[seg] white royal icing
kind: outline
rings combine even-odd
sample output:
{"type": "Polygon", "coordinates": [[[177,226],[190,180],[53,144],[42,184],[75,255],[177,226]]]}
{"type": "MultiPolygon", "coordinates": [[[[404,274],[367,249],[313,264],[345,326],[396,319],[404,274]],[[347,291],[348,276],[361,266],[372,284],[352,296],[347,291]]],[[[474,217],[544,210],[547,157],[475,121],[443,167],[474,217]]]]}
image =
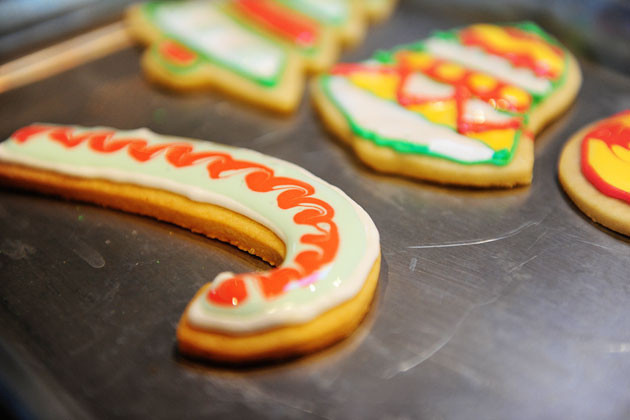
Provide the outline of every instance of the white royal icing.
{"type": "Polygon", "coordinates": [[[211,56],[244,70],[257,77],[264,78],[271,78],[280,72],[286,55],[283,49],[277,45],[251,32],[231,19],[219,10],[215,2],[193,1],[192,2],[166,3],[157,7],[156,12],[156,23],[166,33],[180,39],[195,48],[211,56]]]}
{"type": "Polygon", "coordinates": [[[428,52],[438,57],[459,63],[471,69],[485,72],[498,78],[536,94],[546,94],[552,87],[550,81],[544,78],[536,76],[532,70],[525,68],[516,68],[505,58],[489,54],[477,47],[465,46],[455,42],[436,38],[430,38],[424,44],[428,52]]]}
{"type": "Polygon", "coordinates": [[[322,20],[326,22],[334,22],[339,24],[343,23],[349,17],[349,0],[284,0],[289,4],[297,8],[308,12],[314,17],[322,20]]]}
{"type": "Polygon", "coordinates": [[[408,110],[392,102],[384,100],[357,87],[343,77],[337,76],[331,76],[329,81],[330,93],[335,100],[350,117],[361,127],[385,138],[416,144],[428,146],[430,151],[465,162],[475,162],[489,160],[493,157],[494,150],[487,146],[483,142],[463,136],[448,127],[432,123],[416,113],[408,110]]]}
{"type": "Polygon", "coordinates": [[[508,122],[514,118],[511,115],[500,112],[486,102],[479,99],[474,98],[466,101],[464,105],[464,109],[463,120],[481,124],[486,123],[504,123],[508,122]]]}
{"type": "Polygon", "coordinates": [[[410,75],[406,80],[403,88],[405,93],[412,95],[419,98],[450,98],[454,95],[455,89],[452,85],[441,83],[436,81],[421,73],[417,72],[410,75]]]}

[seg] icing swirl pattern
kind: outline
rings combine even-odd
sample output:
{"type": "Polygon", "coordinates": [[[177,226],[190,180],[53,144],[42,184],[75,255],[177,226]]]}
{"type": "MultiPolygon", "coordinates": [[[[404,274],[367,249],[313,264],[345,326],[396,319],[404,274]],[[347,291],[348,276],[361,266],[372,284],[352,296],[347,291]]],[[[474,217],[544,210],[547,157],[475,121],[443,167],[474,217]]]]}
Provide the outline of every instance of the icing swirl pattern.
{"type": "Polygon", "coordinates": [[[582,138],[581,159],[581,169],[585,178],[603,194],[626,202],[630,205],[630,109],[619,113],[599,123],[582,138]]]}

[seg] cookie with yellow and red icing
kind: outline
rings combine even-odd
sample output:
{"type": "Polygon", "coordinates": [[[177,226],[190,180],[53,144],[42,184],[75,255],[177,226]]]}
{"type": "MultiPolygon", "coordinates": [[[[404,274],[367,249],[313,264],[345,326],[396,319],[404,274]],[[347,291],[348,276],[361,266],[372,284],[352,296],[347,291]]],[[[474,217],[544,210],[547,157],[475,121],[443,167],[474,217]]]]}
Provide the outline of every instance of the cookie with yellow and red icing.
{"type": "Polygon", "coordinates": [[[564,189],[577,206],[594,221],[622,234],[630,236],[630,109],[589,125],[578,132],[565,145],[559,160],[559,179],[564,189]]]}
{"type": "Polygon", "coordinates": [[[247,101],[273,110],[287,112],[295,109],[302,95],[304,73],[323,71],[334,62],[342,46],[357,42],[364,35],[367,19],[363,3],[357,0],[223,0],[212,1],[190,0],[186,1],[152,1],[130,7],[126,19],[130,33],[141,42],[150,46],[142,58],[143,69],[150,79],[168,87],[180,90],[216,88],[247,101]]]}
{"type": "Polygon", "coordinates": [[[420,42],[377,53],[369,60],[360,63],[340,64],[313,82],[313,97],[326,125],[338,136],[349,143],[364,162],[378,170],[443,183],[482,187],[508,187],[531,183],[533,163],[533,135],[569,105],[575,97],[581,82],[580,70],[573,56],[556,41],[534,24],[526,23],[509,26],[478,24],[451,31],[438,33],[420,42]]]}
{"type": "Polygon", "coordinates": [[[271,271],[238,274],[222,273],[200,290],[188,306],[180,321],[177,331],[178,347],[185,354],[212,359],[240,362],[304,354],[334,343],[352,333],[369,309],[379,276],[380,250],[378,231],[367,213],[340,190],[293,164],[253,151],[202,141],[157,135],[147,130],[119,131],[108,128],[89,128],[37,124],[20,129],[0,145],[0,183],[93,203],[157,218],[230,243],[277,266],[271,271]]]}

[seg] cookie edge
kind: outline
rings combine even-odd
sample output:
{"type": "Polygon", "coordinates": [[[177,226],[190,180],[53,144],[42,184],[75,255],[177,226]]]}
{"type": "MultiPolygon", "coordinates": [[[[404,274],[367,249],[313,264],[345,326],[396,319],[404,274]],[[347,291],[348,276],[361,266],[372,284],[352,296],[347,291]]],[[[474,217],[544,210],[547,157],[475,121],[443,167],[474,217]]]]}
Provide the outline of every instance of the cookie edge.
{"type": "Polygon", "coordinates": [[[611,230],[630,237],[630,205],[616,198],[609,197],[602,193],[586,179],[581,170],[581,142],[586,134],[607,118],[604,118],[586,126],[570,137],[563,147],[558,162],[558,178],[563,189],[575,205],[587,216],[593,221],[611,230]]]}
{"type": "Polygon", "coordinates": [[[327,96],[321,87],[321,76],[312,79],[310,87],[312,101],[326,128],[334,135],[350,145],[357,157],[367,165],[380,172],[405,176],[435,183],[467,187],[490,188],[507,188],[528,185],[532,183],[534,159],[534,139],[526,134],[527,129],[537,133],[563,113],[574,101],[578,94],[582,79],[580,68],[574,56],[567,49],[568,59],[568,69],[567,78],[563,86],[552,94],[543,104],[530,115],[530,123],[525,127],[511,163],[501,167],[488,164],[476,164],[466,165],[448,161],[449,160],[414,154],[405,154],[397,152],[388,147],[377,145],[370,141],[354,134],[343,114],[327,96]]]}
{"type": "Polygon", "coordinates": [[[209,290],[211,283],[204,285],[198,292],[188,305],[177,327],[178,348],[181,353],[190,357],[230,363],[238,363],[282,359],[306,354],[325,348],[349,336],[354,332],[370,309],[377,287],[380,270],[381,257],[380,252],[361,289],[355,297],[323,313],[307,323],[278,327],[270,330],[244,335],[235,335],[198,329],[190,324],[187,315],[193,302],[209,290]]]}

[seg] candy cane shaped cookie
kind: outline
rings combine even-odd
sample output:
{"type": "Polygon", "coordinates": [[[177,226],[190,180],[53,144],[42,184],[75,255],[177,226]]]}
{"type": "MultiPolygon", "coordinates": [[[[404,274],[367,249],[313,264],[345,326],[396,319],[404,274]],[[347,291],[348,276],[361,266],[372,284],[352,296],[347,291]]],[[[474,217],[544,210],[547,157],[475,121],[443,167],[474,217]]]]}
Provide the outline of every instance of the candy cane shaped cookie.
{"type": "Polygon", "coordinates": [[[99,204],[168,221],[232,244],[279,266],[269,272],[240,274],[222,273],[201,289],[188,306],[179,323],[177,334],[179,350],[188,355],[234,362],[277,358],[307,353],[336,342],[353,332],[368,309],[376,286],[380,263],[379,233],[367,213],[340,190],[293,164],[252,151],[203,141],[161,136],[144,129],[130,131],[37,124],[20,129],[0,145],[0,180],[14,186],[99,204]]]}

